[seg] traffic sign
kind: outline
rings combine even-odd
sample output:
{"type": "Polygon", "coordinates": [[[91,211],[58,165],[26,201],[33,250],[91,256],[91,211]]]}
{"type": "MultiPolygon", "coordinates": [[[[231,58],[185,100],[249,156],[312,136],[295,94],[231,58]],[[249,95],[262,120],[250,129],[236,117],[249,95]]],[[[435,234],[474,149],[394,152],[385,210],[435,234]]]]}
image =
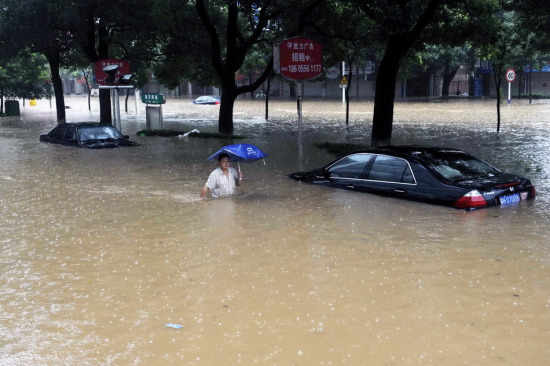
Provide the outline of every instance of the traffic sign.
{"type": "Polygon", "coordinates": [[[130,74],[130,64],[125,61],[117,59],[104,59],[99,61],[94,64],[95,80],[97,84],[102,85],[117,85],[120,78],[125,75],[130,74]],[[105,68],[112,68],[117,70],[112,81],[113,82],[109,82],[109,76],[105,70],[105,68]]]}
{"type": "Polygon", "coordinates": [[[508,82],[512,82],[514,81],[516,77],[516,74],[515,70],[510,68],[506,72],[506,78],[508,82]]]}
{"type": "Polygon", "coordinates": [[[148,104],[165,104],[166,102],[165,96],[162,94],[144,94],[146,93],[142,94],[142,102],[148,104]]]}
{"type": "Polygon", "coordinates": [[[343,85],[347,85],[348,83],[348,81],[345,75],[344,75],[341,80],[340,84],[343,85]]]}
{"type": "Polygon", "coordinates": [[[299,37],[286,39],[278,45],[279,67],[280,74],[292,80],[306,80],[314,78],[322,74],[322,45],[310,39],[299,37]]]}

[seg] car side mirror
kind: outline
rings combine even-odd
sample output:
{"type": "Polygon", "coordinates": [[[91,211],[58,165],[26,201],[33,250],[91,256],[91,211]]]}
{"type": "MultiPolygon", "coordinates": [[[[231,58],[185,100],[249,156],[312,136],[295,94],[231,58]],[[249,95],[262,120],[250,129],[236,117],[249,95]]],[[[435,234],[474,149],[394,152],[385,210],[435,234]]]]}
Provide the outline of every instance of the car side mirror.
{"type": "Polygon", "coordinates": [[[129,135],[124,135],[124,139],[129,139],[129,135]]]}

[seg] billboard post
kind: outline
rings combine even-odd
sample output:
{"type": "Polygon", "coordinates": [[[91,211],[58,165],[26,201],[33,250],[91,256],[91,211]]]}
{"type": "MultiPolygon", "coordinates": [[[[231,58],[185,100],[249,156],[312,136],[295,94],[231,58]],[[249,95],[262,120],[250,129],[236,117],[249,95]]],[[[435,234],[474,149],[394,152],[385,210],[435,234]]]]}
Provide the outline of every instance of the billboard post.
{"type": "Polygon", "coordinates": [[[515,80],[516,74],[516,73],[514,69],[511,68],[506,71],[506,78],[509,83],[508,86],[508,104],[512,103],[511,102],[511,83],[515,80]]]}
{"type": "Polygon", "coordinates": [[[291,80],[297,81],[297,102],[298,110],[299,132],[301,136],[302,125],[302,110],[301,106],[303,81],[315,78],[323,73],[322,62],[322,45],[312,40],[301,37],[293,37],[285,40],[274,46],[273,56],[274,58],[274,68],[275,72],[280,74],[291,80]]]}

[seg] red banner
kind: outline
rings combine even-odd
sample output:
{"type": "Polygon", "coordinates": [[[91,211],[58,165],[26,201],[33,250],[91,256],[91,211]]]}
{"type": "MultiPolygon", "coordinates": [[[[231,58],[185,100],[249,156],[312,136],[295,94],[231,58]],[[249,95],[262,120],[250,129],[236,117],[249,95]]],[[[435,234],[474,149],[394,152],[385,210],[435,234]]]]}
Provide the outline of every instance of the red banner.
{"type": "Polygon", "coordinates": [[[314,78],[322,74],[322,47],[319,43],[306,38],[296,37],[285,40],[279,44],[280,73],[289,79],[298,80],[306,80],[314,78]]]}
{"type": "Polygon", "coordinates": [[[118,81],[123,75],[130,74],[130,64],[126,61],[115,59],[104,59],[95,63],[94,68],[96,83],[100,85],[114,85],[118,84],[118,81]],[[113,65],[117,65],[118,69],[114,77],[113,82],[109,83],[105,80],[109,76],[103,69],[108,66],[112,66],[113,65]]]}

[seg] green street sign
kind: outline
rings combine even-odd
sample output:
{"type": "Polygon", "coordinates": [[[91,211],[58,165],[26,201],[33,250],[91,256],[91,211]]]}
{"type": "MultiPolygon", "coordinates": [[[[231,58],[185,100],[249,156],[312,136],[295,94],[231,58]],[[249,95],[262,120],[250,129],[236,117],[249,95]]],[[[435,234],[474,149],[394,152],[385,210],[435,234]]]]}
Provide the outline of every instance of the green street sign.
{"type": "Polygon", "coordinates": [[[142,94],[142,102],[148,104],[164,104],[166,103],[166,99],[164,95],[160,94],[142,94]]]}

